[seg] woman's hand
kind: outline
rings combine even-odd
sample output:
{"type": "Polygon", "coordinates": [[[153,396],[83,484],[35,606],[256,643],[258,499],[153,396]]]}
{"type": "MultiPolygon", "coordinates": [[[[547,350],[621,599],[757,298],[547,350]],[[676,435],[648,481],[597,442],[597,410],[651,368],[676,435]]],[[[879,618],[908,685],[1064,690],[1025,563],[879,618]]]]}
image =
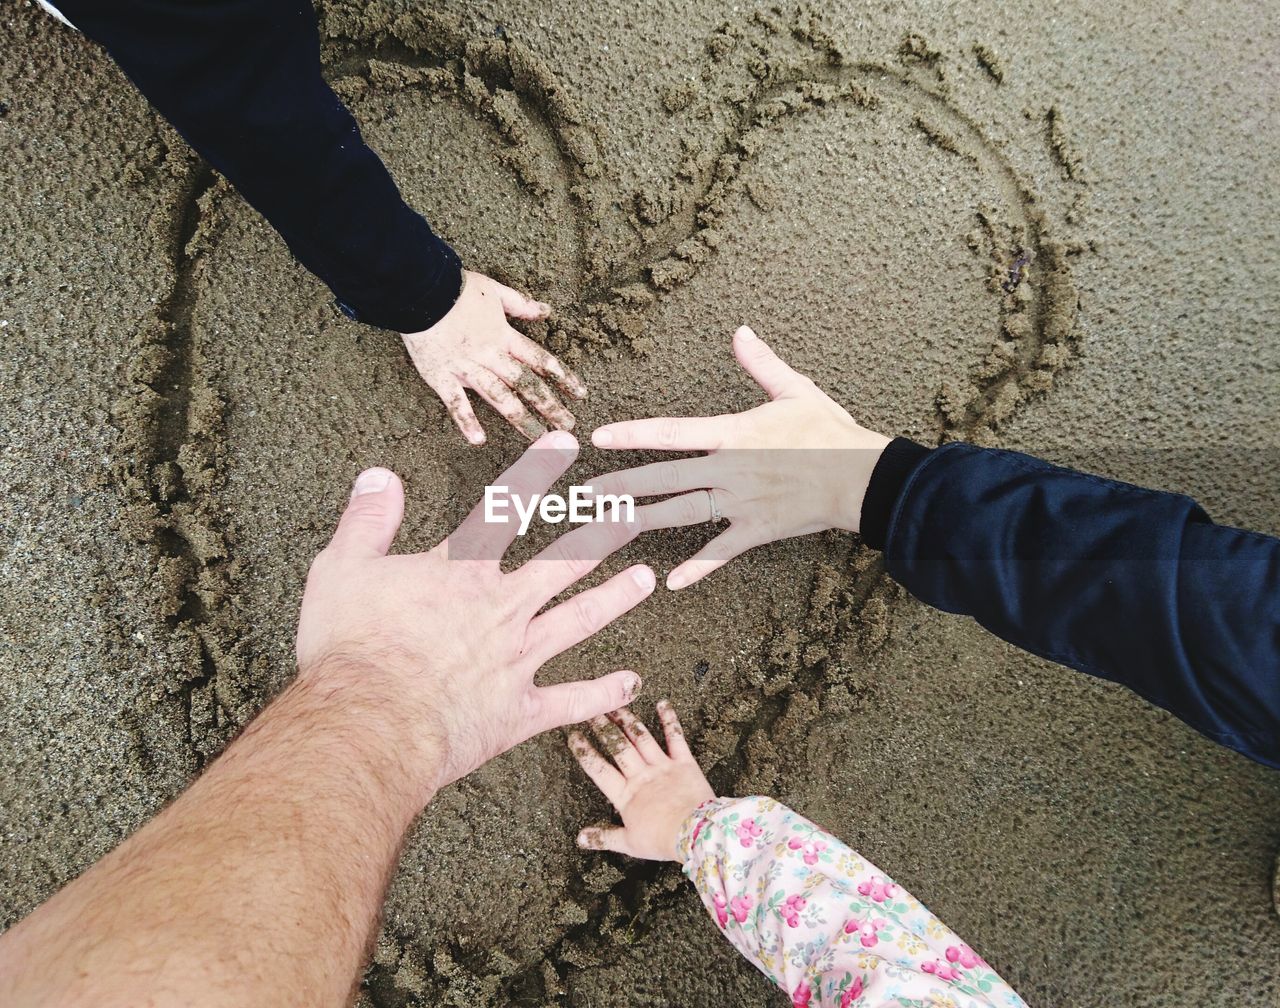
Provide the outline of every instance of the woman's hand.
{"type": "Polygon", "coordinates": [[[578,844],[584,848],[609,850],[639,858],[655,860],[678,860],[677,847],[681,826],[702,803],[716,797],[685,742],[682,728],[670,701],[661,701],[657,708],[667,742],[666,753],[639,719],[625,708],[589,721],[598,741],[614,762],[607,761],[579,731],[569,734],[569,746],[580,765],[622,817],[623,827],[590,827],[579,833],[578,844]]]}
{"type": "Polygon", "coordinates": [[[547,431],[545,425],[526,408],[531,407],[554,429],[571,430],[575,419],[544,379],[549,379],[565,393],[579,399],[587,396],[585,384],[553,355],[511,327],[507,319],[541,320],[550,314],[550,305],[534,301],[480,273],[465,271],[462,293],[448,314],[428,330],[402,336],[418,373],[442,399],[459,429],[471,444],[481,445],[487,440],[465,392],[469,387],[531,441],[547,431]]]}
{"type": "Polygon", "coordinates": [[[708,452],[705,456],[665,461],[599,477],[590,481],[595,494],[629,494],[636,498],[669,495],[662,501],[637,508],[637,519],[645,530],[684,526],[721,518],[729,519],[728,529],[667,575],[667,587],[674,590],[690,585],[751,548],[777,540],[834,528],[858,531],[862,503],[873,469],[889,439],[858,425],[847,412],[806,377],[789,368],[748,326],[735,332],[732,345],[737,360],[769,396],[770,401],[747,412],[710,418],[656,418],[609,424],[595,430],[592,443],[601,448],[708,452]]]}

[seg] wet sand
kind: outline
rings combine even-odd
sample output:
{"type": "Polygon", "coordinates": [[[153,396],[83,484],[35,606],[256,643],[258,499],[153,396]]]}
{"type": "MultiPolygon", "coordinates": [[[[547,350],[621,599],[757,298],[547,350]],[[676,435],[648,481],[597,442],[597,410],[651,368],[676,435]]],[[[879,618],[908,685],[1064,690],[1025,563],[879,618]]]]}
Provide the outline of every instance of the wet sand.
{"type": "MultiPolygon", "coordinates": [[[[730,332],[746,321],[869,426],[933,442],[964,437],[1195,495],[1219,521],[1280,534],[1280,352],[1272,336],[1280,309],[1280,109],[1276,23],[1250,3],[1214,3],[1180,18],[1134,2],[1030,7],[837,3],[820,13],[714,3],[519,4],[322,5],[330,76],[408,196],[471,264],[556,305],[554,317],[528,331],[569,360],[591,385],[580,429],[624,417],[746,409],[759,395],[729,354],[730,332]]],[[[5,492],[0,507],[0,926],[15,921],[138,826],[186,783],[289,678],[294,614],[308,560],[327,538],[354,473],[375,462],[398,470],[410,496],[399,548],[424,548],[445,534],[522,445],[488,417],[489,447],[465,447],[391,335],[349,324],[255,213],[186,150],[95,48],[21,1],[1,3],[0,323],[8,351],[0,365],[5,492]]],[[[1275,1004],[1280,995],[1280,927],[1269,881],[1280,838],[1280,776],[1216,747],[1127,692],[1019,653],[966,621],[929,611],[888,582],[856,537],[828,535],[764,547],[696,588],[653,600],[546,670],[548,681],[631,666],[646,679],[642,707],[670,695],[722,791],[773,793],[852,841],[980,950],[1035,1005],[1275,1004]]],[[[608,813],[553,734],[529,742],[441,795],[418,823],[395,880],[364,996],[373,1004],[701,1005],[765,1003],[770,988],[717,934],[675,869],[576,851],[576,828],[608,813]]],[[[597,575],[643,560],[664,573],[709,535],[695,529],[637,541],[597,575]]],[[[571,476],[590,477],[616,461],[588,447],[571,476]]]]}

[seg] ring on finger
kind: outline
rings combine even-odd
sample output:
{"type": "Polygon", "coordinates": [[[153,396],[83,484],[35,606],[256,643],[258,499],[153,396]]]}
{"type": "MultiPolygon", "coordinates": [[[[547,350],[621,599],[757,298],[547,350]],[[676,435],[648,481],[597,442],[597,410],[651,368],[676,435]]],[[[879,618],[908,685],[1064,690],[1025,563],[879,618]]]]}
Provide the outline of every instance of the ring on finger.
{"type": "Polygon", "coordinates": [[[710,509],[710,522],[716,523],[722,520],[722,515],[717,505],[713,489],[706,488],[710,509]]]}

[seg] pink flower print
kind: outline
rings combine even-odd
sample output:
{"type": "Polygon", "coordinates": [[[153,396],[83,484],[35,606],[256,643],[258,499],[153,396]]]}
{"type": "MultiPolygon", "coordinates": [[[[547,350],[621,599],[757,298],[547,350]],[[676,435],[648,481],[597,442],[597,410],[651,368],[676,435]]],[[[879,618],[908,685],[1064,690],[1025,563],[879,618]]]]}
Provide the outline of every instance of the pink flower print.
{"type": "Polygon", "coordinates": [[[753,818],[748,818],[741,821],[736,828],[737,835],[743,847],[752,847],[756,838],[762,835],[763,831],[753,818]]]}
{"type": "Polygon", "coordinates": [[[801,981],[792,993],[792,1004],[793,1008],[808,1008],[811,1002],[812,996],[812,991],[809,985],[806,981],[801,981]]]}
{"type": "Polygon", "coordinates": [[[935,959],[935,960],[921,964],[921,971],[935,975],[940,979],[951,981],[961,980],[962,974],[952,966],[935,959]]]}
{"type": "Polygon", "coordinates": [[[734,897],[729,903],[729,908],[735,919],[740,924],[745,922],[753,902],[752,897],[748,895],[734,897]]]}
{"type": "Polygon", "coordinates": [[[696,825],[691,838],[691,846],[696,842],[703,828],[707,821],[706,819],[700,819],[696,825]]]}
{"type": "Polygon", "coordinates": [[[863,984],[862,977],[858,976],[853,982],[842,994],[839,1004],[839,1008],[848,1008],[856,1000],[860,998],[863,992],[863,984]]]}
{"type": "Polygon", "coordinates": [[[878,931],[888,926],[888,921],[881,918],[860,922],[856,920],[849,920],[844,927],[846,934],[859,934],[862,947],[873,948],[879,941],[878,931]]]}
{"type": "Polygon", "coordinates": [[[821,854],[828,846],[824,840],[805,841],[801,836],[794,836],[787,842],[790,850],[803,850],[803,859],[807,865],[814,865],[818,863],[821,854]]]}
{"type": "Polygon", "coordinates": [[[715,914],[718,924],[721,929],[725,928],[728,920],[727,903],[723,895],[716,893],[713,896],[713,901],[715,914]]]}
{"type": "Polygon", "coordinates": [[[894,884],[886,881],[877,876],[873,876],[859,884],[857,891],[864,896],[869,896],[872,901],[879,903],[895,897],[898,887],[894,884]]]}
{"type": "Polygon", "coordinates": [[[808,902],[804,897],[797,895],[789,896],[779,911],[790,928],[795,928],[799,926],[799,915],[808,902]]]}
{"type": "Polygon", "coordinates": [[[980,965],[986,965],[983,959],[967,946],[963,944],[959,946],[951,946],[946,949],[946,958],[949,963],[959,963],[963,968],[970,969],[980,965]]]}

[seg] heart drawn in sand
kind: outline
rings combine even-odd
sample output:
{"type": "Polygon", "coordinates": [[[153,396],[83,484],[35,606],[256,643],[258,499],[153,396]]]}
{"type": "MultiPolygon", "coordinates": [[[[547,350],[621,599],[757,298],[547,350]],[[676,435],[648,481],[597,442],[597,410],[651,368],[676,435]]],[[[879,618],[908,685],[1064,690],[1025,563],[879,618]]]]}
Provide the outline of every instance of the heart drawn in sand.
{"type": "MultiPolygon", "coordinates": [[[[441,233],[494,263],[526,263],[525,272],[499,277],[556,302],[553,320],[531,328],[555,353],[632,369],[645,359],[662,360],[680,323],[706,301],[700,283],[747,299],[770,282],[774,259],[812,263],[813,284],[771,291],[780,318],[818,306],[828,313],[823,334],[799,315],[765,334],[802,369],[820,353],[836,358],[835,374],[863,383],[846,387],[921,438],[990,441],[1028,398],[1047,391],[1075,348],[1076,295],[1069,263],[1083,249],[1058,235],[1060,225],[981,125],[957,106],[942,78],[941,56],[911,36],[884,63],[849,60],[813,17],[758,15],[715,32],[696,76],[663,91],[664,119],[684,138],[674,171],[622,185],[591,122],[550,69],[519,41],[476,35],[421,9],[390,17],[373,29],[330,16],[330,63],[339,68],[335,86],[389,162],[411,202],[423,208],[441,233]],[[425,102],[459,126],[457,143],[488,146],[476,157],[474,148],[455,152],[468,172],[449,171],[415,132],[425,102]],[[935,301],[964,298],[953,316],[914,315],[902,291],[926,287],[935,301]],[[510,198],[496,211],[468,191],[468,179],[489,172],[510,198]],[[862,220],[832,212],[830,187],[859,187],[862,220]],[[859,332],[903,333],[894,354],[868,355],[859,332]],[[950,210],[930,200],[941,189],[964,193],[950,210]]],[[[213,284],[206,315],[199,305],[176,327],[186,374],[182,438],[139,440],[159,447],[144,461],[165,563],[187,579],[169,613],[197,655],[193,671],[172,688],[182,698],[188,736],[200,757],[210,754],[258,705],[282,667],[274,650],[288,637],[293,585],[272,596],[245,574],[280,566],[290,516],[309,512],[313,539],[327,530],[331,508],[315,504],[315,488],[332,479],[332,443],[318,442],[314,460],[296,448],[308,430],[352,431],[339,413],[371,356],[295,343],[263,353],[237,395],[223,389],[229,367],[220,332],[224,307],[270,300],[252,284],[294,283],[280,249],[238,274],[235,255],[214,252],[215,243],[186,243],[187,276],[214,254],[230,255],[205,277],[213,284]],[[315,375],[297,382],[279,360],[335,369],[321,397],[315,375]],[[228,477],[230,442],[242,456],[268,448],[228,477]],[[274,480],[273,458],[290,458],[293,482],[274,480]]],[[[761,749],[786,708],[786,696],[857,684],[856,657],[882,642],[896,595],[874,556],[844,536],[819,545],[813,569],[798,573],[808,595],[800,618],[773,620],[773,629],[739,668],[750,694],[739,697],[732,726],[702,753],[727,779],[758,790],[771,786],[768,772],[743,754],[761,749]]],[[[394,379],[406,400],[355,404],[371,416],[364,450],[389,450],[415,437],[410,418],[429,398],[399,359],[394,379]]],[[[517,972],[531,975],[590,936],[576,923],[527,950],[517,972]]],[[[633,895],[649,884],[643,866],[621,882],[596,889],[575,883],[569,896],[581,906],[597,907],[623,889],[633,895]]],[[[664,363],[675,412],[702,412],[679,357],[664,363]]],[[[298,337],[267,316],[242,349],[246,359],[259,343],[298,337]]],[[[260,240],[252,236],[266,228],[248,213],[231,213],[238,232],[222,244],[260,240]]],[[[190,201],[212,220],[223,190],[208,185],[190,201]]],[[[1078,167],[1055,146],[1067,186],[1082,189],[1078,167]]],[[[991,89],[1001,75],[989,59],[977,58],[991,89]]],[[[511,948],[534,940],[536,928],[510,936],[511,948]]],[[[477,832],[480,791],[466,814],[477,832]]],[[[447,458],[428,475],[435,480],[453,465],[447,458]]],[[[435,433],[453,437],[442,414],[435,433]]]]}

